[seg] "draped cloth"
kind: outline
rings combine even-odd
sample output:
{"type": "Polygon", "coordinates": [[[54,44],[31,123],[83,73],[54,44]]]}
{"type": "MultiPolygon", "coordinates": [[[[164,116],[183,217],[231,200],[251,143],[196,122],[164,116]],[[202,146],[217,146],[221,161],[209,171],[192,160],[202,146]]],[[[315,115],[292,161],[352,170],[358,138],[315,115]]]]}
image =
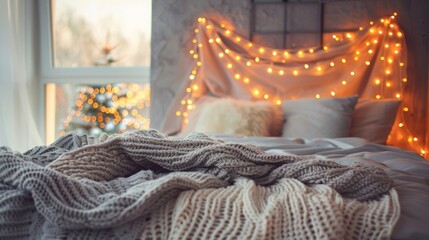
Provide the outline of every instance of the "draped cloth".
{"type": "MultiPolygon", "coordinates": [[[[407,52],[404,35],[397,23],[394,15],[369,24],[365,27],[360,27],[357,31],[330,35],[324,39],[324,43],[322,47],[307,48],[291,50],[270,48],[253,43],[221,25],[204,18],[199,18],[197,26],[194,30],[195,36],[191,40],[194,44],[194,48],[189,51],[194,67],[180,89],[165,116],[161,129],[165,133],[177,133],[187,121],[187,112],[193,109],[198,98],[204,95],[252,100],[266,100],[280,105],[285,99],[339,97],[358,95],[362,99],[398,99],[402,101],[400,109],[409,108],[414,105],[412,98],[404,92],[404,88],[408,82],[406,71],[407,52]]],[[[388,140],[388,144],[414,149],[418,149],[415,142],[409,140],[414,136],[407,126],[411,124],[413,120],[412,115],[404,111],[398,111],[395,123],[388,140]]]]}

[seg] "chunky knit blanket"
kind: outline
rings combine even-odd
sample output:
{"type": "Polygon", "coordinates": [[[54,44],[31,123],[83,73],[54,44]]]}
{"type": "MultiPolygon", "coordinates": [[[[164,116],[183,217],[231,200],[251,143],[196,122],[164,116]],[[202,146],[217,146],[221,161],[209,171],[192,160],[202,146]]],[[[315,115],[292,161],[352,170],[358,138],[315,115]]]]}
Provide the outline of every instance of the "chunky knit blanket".
{"type": "Polygon", "coordinates": [[[0,148],[0,238],[24,238],[45,239],[54,238],[89,239],[225,239],[283,239],[288,238],[311,239],[319,238],[338,239],[342,238],[379,239],[388,238],[399,215],[399,205],[395,190],[391,188],[392,182],[382,170],[364,165],[344,166],[331,161],[299,157],[289,154],[274,155],[266,153],[257,147],[211,139],[202,134],[194,134],[181,138],[166,137],[155,130],[133,132],[111,137],[103,136],[97,139],[87,136],[67,135],[48,147],[37,147],[22,155],[7,148],[0,148]]]}

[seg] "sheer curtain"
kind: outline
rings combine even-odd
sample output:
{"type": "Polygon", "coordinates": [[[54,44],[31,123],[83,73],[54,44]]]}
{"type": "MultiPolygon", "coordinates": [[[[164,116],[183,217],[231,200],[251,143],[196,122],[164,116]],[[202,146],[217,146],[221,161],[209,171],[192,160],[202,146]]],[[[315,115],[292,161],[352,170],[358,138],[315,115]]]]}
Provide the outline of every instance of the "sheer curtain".
{"type": "Polygon", "coordinates": [[[41,126],[37,126],[35,114],[39,108],[37,104],[37,93],[39,92],[36,75],[34,72],[33,50],[32,46],[33,38],[33,29],[32,9],[34,6],[33,0],[0,0],[0,107],[0,146],[6,146],[10,147],[14,150],[23,151],[27,150],[34,146],[43,144],[40,134],[41,126]]]}

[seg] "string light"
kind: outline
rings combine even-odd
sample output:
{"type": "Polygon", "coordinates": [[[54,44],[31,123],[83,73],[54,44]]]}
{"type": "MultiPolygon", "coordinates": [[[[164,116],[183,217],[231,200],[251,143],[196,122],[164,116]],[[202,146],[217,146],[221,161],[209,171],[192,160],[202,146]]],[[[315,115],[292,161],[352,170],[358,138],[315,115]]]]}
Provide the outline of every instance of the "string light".
{"type": "MultiPolygon", "coordinates": [[[[372,65],[381,70],[377,72],[373,81],[374,87],[381,86],[374,95],[375,99],[394,98],[402,99],[403,95],[402,90],[403,84],[396,83],[394,79],[400,79],[404,84],[408,81],[403,71],[399,71],[399,67],[404,67],[406,64],[398,58],[401,52],[401,44],[404,40],[399,40],[403,35],[392,17],[396,14],[376,22],[370,22],[371,27],[367,28],[362,26],[358,27],[359,32],[352,33],[348,32],[343,35],[333,34],[332,38],[337,42],[349,41],[354,38],[361,39],[362,34],[368,34],[369,39],[360,44],[365,48],[356,48],[352,55],[348,55],[333,61],[325,62],[321,61],[315,64],[301,63],[296,58],[304,58],[306,53],[315,53],[314,48],[301,49],[293,52],[267,48],[257,46],[254,50],[249,49],[255,45],[234,33],[224,25],[222,31],[224,37],[234,44],[249,50],[250,56],[245,56],[223,47],[222,55],[218,49],[219,61],[235,59],[234,65],[225,61],[228,70],[234,71],[232,78],[237,80],[237,84],[246,84],[252,96],[259,99],[263,99],[280,105],[283,99],[262,86],[255,86],[256,81],[250,81],[249,77],[243,76],[245,70],[240,67],[245,65],[252,71],[257,70],[265,64],[271,64],[271,66],[265,66],[266,74],[278,73],[274,76],[282,77],[286,76],[283,81],[287,81],[287,76],[323,76],[330,69],[345,69],[353,64],[368,66],[372,65]],[[286,64],[286,58],[291,65],[287,66],[278,63],[286,64]],[[386,65],[379,65],[380,61],[386,61],[386,65]],[[374,54],[376,56],[370,56],[365,53],[374,54]],[[380,52],[380,48],[387,49],[380,52]],[[278,56],[284,56],[280,60],[278,56]],[[240,64],[241,59],[245,60],[240,64]],[[226,54],[231,56],[226,58],[226,54]],[[303,71],[309,69],[313,71],[303,71]],[[292,65],[294,69],[290,69],[292,65]]],[[[396,134],[395,129],[389,139],[399,141],[403,138],[407,142],[410,133],[402,117],[395,127],[403,129],[400,134],[396,134]]],[[[330,96],[336,96],[338,88],[357,80],[342,79],[328,92],[330,96]]],[[[197,98],[199,93],[195,92],[194,85],[185,89],[187,93],[186,99],[197,98]]],[[[207,33],[209,37],[206,38],[208,42],[222,44],[221,39],[207,33]]],[[[364,74],[360,74],[356,71],[345,70],[354,79],[360,79],[364,74]]],[[[202,65],[199,54],[193,50],[190,54],[197,62],[198,67],[202,65]]],[[[198,68],[189,77],[189,82],[196,79],[198,68]]],[[[195,105],[184,104],[181,100],[181,105],[192,110],[195,105]]],[[[197,47],[203,45],[195,40],[202,38],[196,36],[193,40],[197,47]]],[[[181,111],[180,118],[189,121],[185,115],[186,111],[181,111]]],[[[197,36],[206,30],[205,26],[198,31],[194,31],[197,36]]],[[[331,46],[324,45],[321,50],[329,52],[331,46]]],[[[409,107],[402,107],[404,113],[409,113],[409,107]]],[[[426,154],[425,148],[419,148],[418,152],[426,154]]],[[[322,98],[320,94],[314,94],[316,99],[322,98]]],[[[411,142],[415,142],[415,136],[411,136],[411,142]]],[[[215,25],[210,24],[215,29],[215,25]]]]}

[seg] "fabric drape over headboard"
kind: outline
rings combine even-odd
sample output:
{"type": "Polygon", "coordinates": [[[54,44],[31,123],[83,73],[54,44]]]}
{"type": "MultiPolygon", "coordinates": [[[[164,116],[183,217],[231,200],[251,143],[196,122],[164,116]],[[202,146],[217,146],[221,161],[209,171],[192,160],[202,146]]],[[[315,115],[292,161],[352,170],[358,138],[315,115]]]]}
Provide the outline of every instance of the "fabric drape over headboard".
{"type": "Polygon", "coordinates": [[[408,81],[406,71],[407,50],[403,34],[393,15],[370,23],[369,27],[361,27],[355,32],[347,32],[340,34],[332,34],[322,48],[296,49],[292,50],[267,48],[253,43],[236,34],[232,31],[205,18],[199,18],[193,37],[194,48],[189,51],[190,57],[194,59],[194,66],[168,111],[161,127],[162,131],[168,133],[177,133],[187,121],[188,112],[195,108],[195,103],[200,96],[208,94],[219,97],[230,97],[242,99],[265,100],[279,105],[286,99],[335,97],[357,95],[361,98],[370,99],[402,99],[401,107],[388,140],[389,144],[420,151],[420,144],[408,127],[412,122],[411,108],[414,104],[403,90],[408,81]]]}

